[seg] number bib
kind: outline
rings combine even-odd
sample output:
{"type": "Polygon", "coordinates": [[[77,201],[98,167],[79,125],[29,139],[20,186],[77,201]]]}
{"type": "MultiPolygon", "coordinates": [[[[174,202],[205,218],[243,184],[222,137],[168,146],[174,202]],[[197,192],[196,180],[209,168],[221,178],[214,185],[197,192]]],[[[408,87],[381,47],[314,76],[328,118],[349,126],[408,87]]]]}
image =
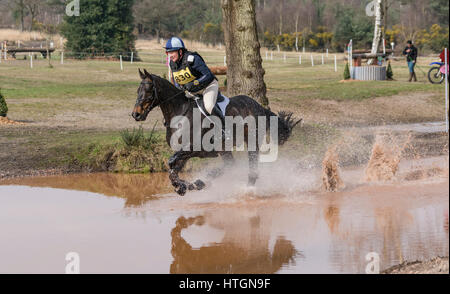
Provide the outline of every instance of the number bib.
{"type": "Polygon", "coordinates": [[[196,78],[191,72],[188,66],[184,69],[182,69],[176,72],[173,72],[174,80],[175,78],[176,83],[180,85],[184,85],[195,80],[196,78]]]}

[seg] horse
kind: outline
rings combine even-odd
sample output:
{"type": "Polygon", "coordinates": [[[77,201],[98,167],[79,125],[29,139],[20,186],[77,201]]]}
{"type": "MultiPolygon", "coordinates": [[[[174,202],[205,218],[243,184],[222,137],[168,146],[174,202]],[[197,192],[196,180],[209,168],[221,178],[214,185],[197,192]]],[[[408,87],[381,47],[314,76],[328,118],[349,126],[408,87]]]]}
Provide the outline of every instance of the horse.
{"type": "MultiPolygon", "coordinates": [[[[167,80],[156,75],[149,73],[145,68],[143,73],[139,68],[141,82],[137,91],[137,100],[131,115],[138,122],[145,121],[149,113],[156,107],[160,107],[165,121],[166,133],[166,141],[170,145],[172,137],[176,131],[170,124],[175,117],[184,116],[192,125],[194,114],[194,109],[198,107],[196,102],[187,96],[185,92],[179,89],[167,80]]],[[[193,129],[191,133],[188,151],[184,148],[174,153],[168,161],[169,171],[169,178],[177,194],[184,196],[188,191],[205,189],[205,183],[199,179],[192,183],[182,179],[178,175],[182,170],[188,160],[192,158],[215,158],[220,156],[223,160],[223,166],[211,171],[207,176],[213,179],[223,174],[224,169],[233,165],[234,161],[232,151],[223,149],[216,151],[205,150],[202,146],[198,152],[193,149],[193,129]]],[[[244,95],[239,95],[228,99],[229,103],[226,108],[225,117],[249,117],[257,118],[262,116],[267,119],[266,132],[269,127],[271,117],[276,117],[278,122],[278,144],[283,145],[291,135],[293,129],[302,119],[296,121],[292,117],[292,113],[282,111],[276,114],[265,108],[252,98],[244,95]]],[[[249,166],[248,185],[254,186],[258,177],[259,147],[254,150],[248,149],[249,166]]],[[[248,147],[249,128],[246,124],[244,130],[244,140],[248,147]]],[[[201,138],[212,128],[201,128],[201,138]]],[[[225,145],[226,137],[222,135],[220,144],[225,145]]],[[[203,111],[201,121],[208,118],[203,111]]],[[[236,140],[232,145],[236,147],[236,140]]]]}

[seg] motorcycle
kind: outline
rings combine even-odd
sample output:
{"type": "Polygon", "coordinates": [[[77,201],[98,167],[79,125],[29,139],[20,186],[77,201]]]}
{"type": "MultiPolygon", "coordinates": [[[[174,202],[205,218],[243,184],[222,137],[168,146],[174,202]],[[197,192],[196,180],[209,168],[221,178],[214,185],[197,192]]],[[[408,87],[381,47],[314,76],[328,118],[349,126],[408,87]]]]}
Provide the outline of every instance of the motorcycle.
{"type": "Polygon", "coordinates": [[[448,64],[447,66],[447,70],[445,68],[445,64],[442,62],[433,62],[429,65],[434,67],[432,67],[429,71],[428,73],[428,77],[429,81],[433,84],[440,84],[444,81],[446,73],[447,72],[448,72],[449,66],[448,64]]]}

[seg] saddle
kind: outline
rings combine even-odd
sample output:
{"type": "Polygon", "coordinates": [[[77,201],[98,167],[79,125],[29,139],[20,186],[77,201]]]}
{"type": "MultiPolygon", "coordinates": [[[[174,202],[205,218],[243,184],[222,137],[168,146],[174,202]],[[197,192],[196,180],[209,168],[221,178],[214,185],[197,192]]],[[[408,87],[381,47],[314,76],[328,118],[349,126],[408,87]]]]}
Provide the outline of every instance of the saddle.
{"type": "MultiPolygon", "coordinates": [[[[219,91],[216,103],[214,107],[217,108],[225,117],[226,109],[226,108],[229,103],[229,98],[225,96],[219,91]]],[[[199,99],[194,100],[194,108],[200,108],[200,111],[204,114],[208,114],[208,113],[205,108],[204,104],[203,95],[198,95],[199,99]]]]}

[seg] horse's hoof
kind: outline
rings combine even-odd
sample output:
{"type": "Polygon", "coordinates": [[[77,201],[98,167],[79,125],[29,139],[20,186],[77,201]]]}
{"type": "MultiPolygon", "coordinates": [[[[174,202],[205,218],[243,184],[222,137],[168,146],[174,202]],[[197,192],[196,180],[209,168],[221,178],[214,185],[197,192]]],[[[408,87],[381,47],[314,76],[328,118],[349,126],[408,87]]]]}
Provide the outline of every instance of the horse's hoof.
{"type": "Polygon", "coordinates": [[[247,186],[250,187],[255,187],[256,183],[256,178],[254,179],[249,179],[248,184],[247,186]]]}
{"type": "Polygon", "coordinates": [[[178,187],[175,188],[175,192],[181,196],[184,196],[186,194],[187,188],[186,184],[182,183],[180,183],[178,187]]]}
{"type": "Polygon", "coordinates": [[[208,178],[210,179],[214,179],[222,175],[223,173],[223,169],[219,168],[214,168],[216,169],[212,169],[207,175],[208,178]]]}
{"type": "Polygon", "coordinates": [[[198,179],[198,180],[194,182],[194,186],[195,185],[197,190],[201,190],[205,188],[206,184],[202,181],[198,179]]]}

